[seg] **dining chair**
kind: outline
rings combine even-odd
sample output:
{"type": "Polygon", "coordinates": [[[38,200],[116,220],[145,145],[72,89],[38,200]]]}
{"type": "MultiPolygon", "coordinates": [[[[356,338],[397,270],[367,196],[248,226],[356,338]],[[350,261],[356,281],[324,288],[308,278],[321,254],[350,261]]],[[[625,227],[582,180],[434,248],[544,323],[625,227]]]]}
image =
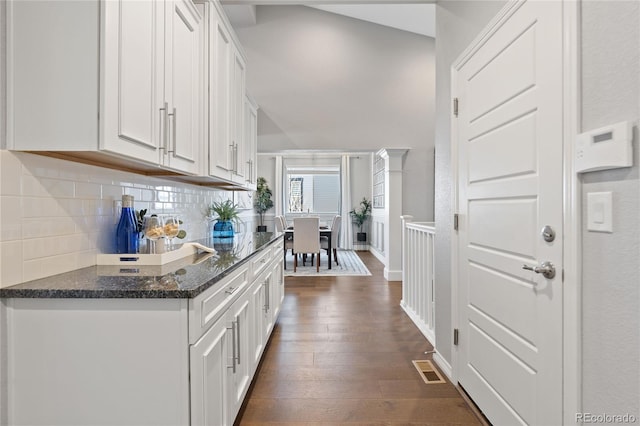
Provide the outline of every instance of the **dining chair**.
{"type": "MultiPolygon", "coordinates": [[[[339,265],[337,254],[337,249],[339,242],[339,235],[341,227],[341,215],[336,215],[333,219],[331,226],[331,246],[333,253],[335,264],[339,265]]],[[[331,257],[331,253],[329,251],[329,237],[321,237],[320,241],[321,243],[321,248],[327,251],[327,255],[331,257]]]]}
{"type": "MultiPolygon", "coordinates": [[[[292,237],[285,233],[284,242],[284,269],[286,269],[286,256],[288,250],[292,250],[293,255],[293,242],[292,237]]],[[[278,232],[285,232],[286,228],[283,216],[275,216],[274,220],[275,226],[275,230],[278,232]]]]}
{"type": "Polygon", "coordinates": [[[320,253],[321,249],[320,244],[319,217],[304,217],[302,218],[294,218],[294,237],[293,241],[294,261],[294,273],[297,269],[298,254],[318,254],[318,260],[316,263],[317,272],[319,272],[320,260],[320,253]]]}

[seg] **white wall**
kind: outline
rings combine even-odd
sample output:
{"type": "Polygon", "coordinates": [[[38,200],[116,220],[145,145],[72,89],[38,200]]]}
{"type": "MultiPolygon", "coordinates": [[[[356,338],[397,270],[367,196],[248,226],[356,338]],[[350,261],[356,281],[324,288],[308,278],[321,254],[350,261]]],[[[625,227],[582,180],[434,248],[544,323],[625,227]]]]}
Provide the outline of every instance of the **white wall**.
{"type": "Polygon", "coordinates": [[[381,148],[411,147],[405,161],[404,212],[425,220],[433,220],[433,147],[435,88],[434,39],[427,37],[302,6],[258,6],[257,11],[257,25],[235,28],[248,58],[247,88],[260,106],[258,122],[258,152],[306,149],[348,151],[376,151],[381,148]]]}
{"type": "Polygon", "coordinates": [[[583,216],[583,266],[582,295],[583,329],[583,410],[587,412],[618,414],[630,413],[640,418],[640,201],[638,125],[640,114],[640,3],[636,1],[584,1],[582,7],[582,132],[625,120],[631,120],[635,124],[633,147],[635,156],[633,168],[587,173],[582,176],[583,216]],[[613,234],[590,232],[586,230],[586,193],[602,191],[613,191],[613,234]]]}
{"type": "Polygon", "coordinates": [[[435,141],[436,149],[435,178],[436,187],[435,196],[435,217],[436,229],[435,248],[436,254],[435,277],[435,292],[436,308],[435,329],[437,349],[447,362],[451,363],[452,326],[451,317],[451,233],[453,221],[452,202],[452,185],[450,139],[451,96],[450,91],[450,68],[452,63],[504,5],[505,1],[444,1],[437,3],[436,14],[436,52],[437,72],[435,141]]]}

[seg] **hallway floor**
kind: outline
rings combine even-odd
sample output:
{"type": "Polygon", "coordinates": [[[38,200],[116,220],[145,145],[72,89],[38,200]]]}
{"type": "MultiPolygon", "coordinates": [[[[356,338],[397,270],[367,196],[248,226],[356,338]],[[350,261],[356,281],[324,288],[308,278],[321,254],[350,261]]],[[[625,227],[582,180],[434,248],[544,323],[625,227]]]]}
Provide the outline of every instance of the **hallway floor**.
{"type": "Polygon", "coordinates": [[[242,425],[480,425],[478,418],[451,384],[425,384],[410,360],[432,358],[423,353],[433,348],[400,308],[401,283],[384,281],[382,264],[368,252],[358,252],[373,275],[348,277],[288,277],[285,282],[286,290],[283,308],[251,389],[236,423],[242,425]]]}

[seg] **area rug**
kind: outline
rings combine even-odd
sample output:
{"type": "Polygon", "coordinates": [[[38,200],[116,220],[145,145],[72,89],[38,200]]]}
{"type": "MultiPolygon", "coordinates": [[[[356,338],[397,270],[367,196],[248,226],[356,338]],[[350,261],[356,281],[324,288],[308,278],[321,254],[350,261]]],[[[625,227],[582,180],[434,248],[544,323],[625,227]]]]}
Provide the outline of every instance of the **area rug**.
{"type": "Polygon", "coordinates": [[[339,265],[332,261],[332,269],[328,270],[328,262],[325,250],[322,252],[321,257],[320,271],[316,272],[315,262],[312,267],[309,259],[306,263],[306,266],[302,266],[302,261],[299,260],[296,273],[293,272],[293,257],[289,251],[286,260],[286,269],[283,274],[286,276],[364,276],[371,275],[370,271],[366,267],[355,251],[349,250],[338,250],[337,254],[339,265]]]}

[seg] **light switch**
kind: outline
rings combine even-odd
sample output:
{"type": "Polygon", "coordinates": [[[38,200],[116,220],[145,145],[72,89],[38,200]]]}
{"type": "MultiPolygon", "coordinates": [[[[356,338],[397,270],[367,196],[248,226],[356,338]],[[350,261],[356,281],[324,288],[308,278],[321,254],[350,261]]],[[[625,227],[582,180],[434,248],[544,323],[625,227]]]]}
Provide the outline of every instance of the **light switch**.
{"type": "Polygon", "coordinates": [[[590,231],[612,233],[612,192],[592,192],[587,194],[587,229],[590,231]]]}

